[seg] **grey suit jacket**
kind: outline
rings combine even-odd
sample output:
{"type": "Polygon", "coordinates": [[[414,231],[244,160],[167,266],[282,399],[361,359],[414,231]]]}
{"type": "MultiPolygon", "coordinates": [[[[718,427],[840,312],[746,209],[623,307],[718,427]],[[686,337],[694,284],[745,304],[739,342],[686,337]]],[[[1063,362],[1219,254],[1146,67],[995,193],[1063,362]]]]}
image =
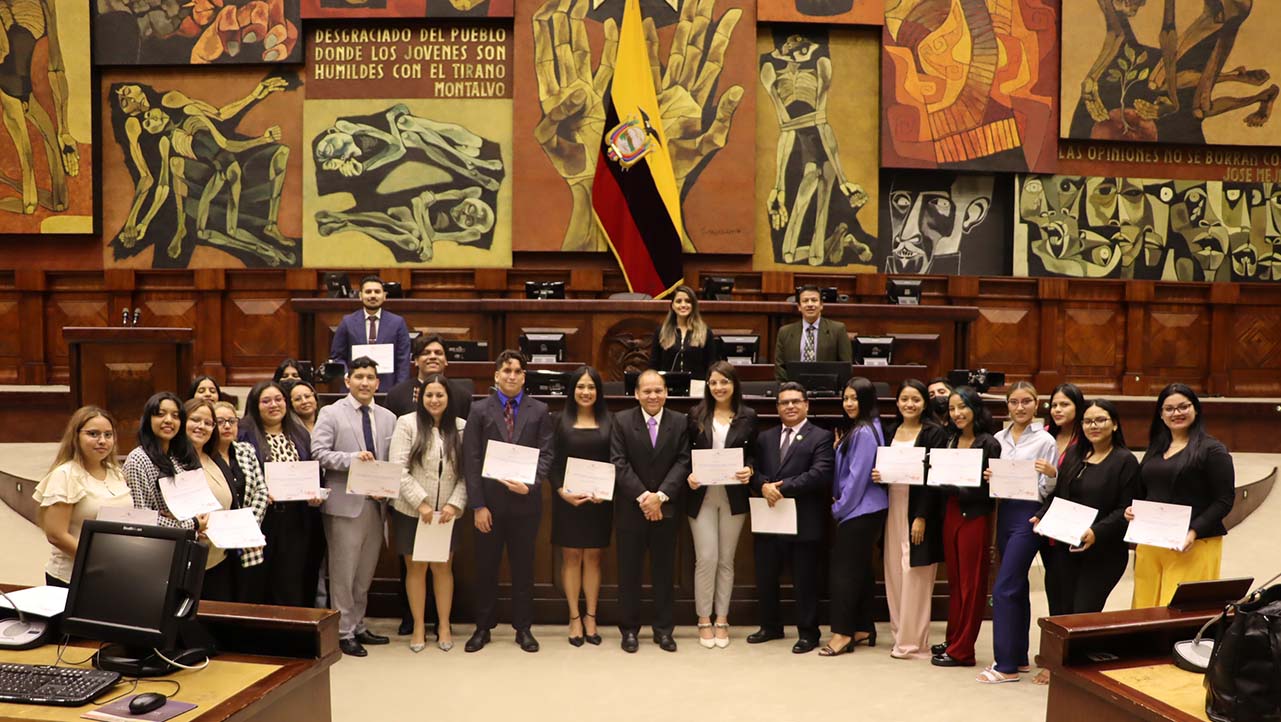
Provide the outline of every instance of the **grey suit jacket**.
{"type": "Polygon", "coordinates": [[[330,495],[322,507],[322,513],[349,518],[359,517],[366,496],[346,493],[348,471],[359,451],[371,450],[379,461],[388,461],[390,443],[397,417],[390,411],[371,402],[370,406],[374,430],[375,449],[367,449],[363,438],[362,417],[358,403],[350,394],[338,402],[321,408],[311,438],[312,458],[318,460],[323,472],[324,486],[330,489],[330,495]]]}
{"type": "MultiPolygon", "coordinates": [[[[852,346],[845,324],[820,316],[816,347],[816,361],[838,361],[852,364],[852,346]]],[[[785,369],[785,363],[800,360],[800,345],[804,322],[798,321],[781,327],[776,340],[774,357],[776,380],[781,381],[788,380],[785,369]]]]}

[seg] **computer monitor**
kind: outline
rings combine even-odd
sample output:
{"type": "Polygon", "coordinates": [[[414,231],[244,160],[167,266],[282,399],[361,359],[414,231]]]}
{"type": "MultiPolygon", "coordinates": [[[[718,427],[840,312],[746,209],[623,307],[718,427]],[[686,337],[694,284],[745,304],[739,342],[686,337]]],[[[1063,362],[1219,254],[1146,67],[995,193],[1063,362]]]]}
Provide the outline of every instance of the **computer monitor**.
{"type": "Polygon", "coordinates": [[[855,337],[853,344],[853,355],[856,364],[867,366],[886,366],[891,365],[894,340],[892,336],[860,336],[855,337]]]}
{"type": "Polygon", "coordinates": [[[732,300],[732,292],[736,281],[731,277],[722,277],[710,276],[702,278],[700,297],[704,300],[732,300]]]}
{"type": "Polygon", "coordinates": [[[95,655],[95,666],[130,676],[154,676],[168,673],[172,666],[160,656],[174,660],[191,656],[176,649],[178,643],[189,644],[199,635],[199,628],[194,626],[202,585],[207,548],[195,540],[195,531],[174,528],[88,520],[83,523],[61,628],[66,634],[109,643],[95,655]]]}
{"type": "Polygon", "coordinates": [[[445,345],[445,353],[448,361],[490,361],[489,341],[459,340],[446,340],[445,345]]]}
{"type": "Polygon", "coordinates": [[[519,349],[531,363],[536,364],[558,363],[564,360],[566,355],[566,341],[565,334],[560,332],[552,333],[522,333],[519,338],[519,349]]]}
{"type": "Polygon", "coordinates": [[[809,397],[839,397],[852,374],[852,365],[844,362],[805,362],[795,361],[784,364],[788,379],[802,384],[807,390],[809,397]]]}
{"type": "MultiPolygon", "coordinates": [[[[836,287],[819,287],[820,298],[823,303],[834,303],[841,302],[841,295],[836,287]]],[[[794,298],[799,301],[802,286],[796,286],[794,298]]]]}
{"type": "Polygon", "coordinates": [[[530,370],[526,372],[525,389],[528,393],[537,396],[565,396],[567,388],[567,373],[549,370],[530,370]]]}
{"type": "MultiPolygon", "coordinates": [[[[685,372],[656,371],[663,377],[666,384],[669,397],[689,397],[692,374],[685,372]]],[[[638,378],[642,372],[636,371],[626,371],[624,378],[624,391],[626,395],[633,396],[636,390],[638,378]]]]}
{"type": "Polygon", "coordinates": [[[400,282],[390,281],[385,281],[382,283],[384,290],[386,299],[400,299],[405,297],[403,288],[400,282]]]}
{"type": "Polygon", "coordinates": [[[919,305],[921,296],[921,281],[890,278],[886,282],[886,292],[889,303],[901,305],[919,305]]]}
{"type": "Polygon", "coordinates": [[[336,272],[326,272],[322,278],[322,282],[327,292],[328,298],[348,298],[354,295],[350,286],[349,280],[346,273],[336,272]]]}
{"type": "Polygon", "coordinates": [[[528,299],[565,299],[565,283],[562,281],[525,281],[525,297],[528,299]]]}
{"type": "Polygon", "coordinates": [[[747,365],[754,364],[759,354],[759,336],[753,335],[724,335],[715,337],[718,348],[719,356],[733,365],[747,365]]]}

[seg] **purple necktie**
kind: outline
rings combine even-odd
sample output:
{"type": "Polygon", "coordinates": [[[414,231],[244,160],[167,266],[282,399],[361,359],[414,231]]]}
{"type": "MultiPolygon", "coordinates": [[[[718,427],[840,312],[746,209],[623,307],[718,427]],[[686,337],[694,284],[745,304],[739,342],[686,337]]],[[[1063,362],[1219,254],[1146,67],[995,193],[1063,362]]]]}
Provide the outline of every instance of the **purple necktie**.
{"type": "Polygon", "coordinates": [[[649,437],[651,441],[651,446],[656,448],[657,436],[657,430],[658,422],[656,418],[650,417],[648,420],[648,425],[649,437]]]}

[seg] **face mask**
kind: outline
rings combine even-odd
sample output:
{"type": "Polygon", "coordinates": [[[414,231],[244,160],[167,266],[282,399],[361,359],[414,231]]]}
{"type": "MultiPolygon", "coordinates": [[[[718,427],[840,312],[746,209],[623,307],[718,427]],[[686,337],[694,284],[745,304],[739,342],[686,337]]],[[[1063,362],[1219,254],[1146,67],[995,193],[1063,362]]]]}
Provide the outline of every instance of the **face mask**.
{"type": "Polygon", "coordinates": [[[945,420],[948,418],[949,408],[948,397],[933,397],[930,401],[930,405],[936,415],[941,419],[945,420]]]}

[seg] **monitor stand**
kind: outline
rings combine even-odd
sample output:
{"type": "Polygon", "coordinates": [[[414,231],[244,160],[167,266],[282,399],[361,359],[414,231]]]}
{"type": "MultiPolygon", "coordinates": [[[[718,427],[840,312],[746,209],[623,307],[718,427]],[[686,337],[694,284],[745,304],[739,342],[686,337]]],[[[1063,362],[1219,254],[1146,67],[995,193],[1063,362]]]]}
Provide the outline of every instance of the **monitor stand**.
{"type": "MultiPolygon", "coordinates": [[[[94,667],[106,671],[115,671],[126,677],[150,677],[163,676],[179,669],[164,659],[152,648],[118,644],[111,644],[103,647],[94,657],[94,667]]],[[[215,648],[211,637],[202,625],[194,621],[188,621],[181,624],[178,634],[178,647],[161,651],[164,657],[185,666],[199,666],[215,654],[215,648]]]]}

